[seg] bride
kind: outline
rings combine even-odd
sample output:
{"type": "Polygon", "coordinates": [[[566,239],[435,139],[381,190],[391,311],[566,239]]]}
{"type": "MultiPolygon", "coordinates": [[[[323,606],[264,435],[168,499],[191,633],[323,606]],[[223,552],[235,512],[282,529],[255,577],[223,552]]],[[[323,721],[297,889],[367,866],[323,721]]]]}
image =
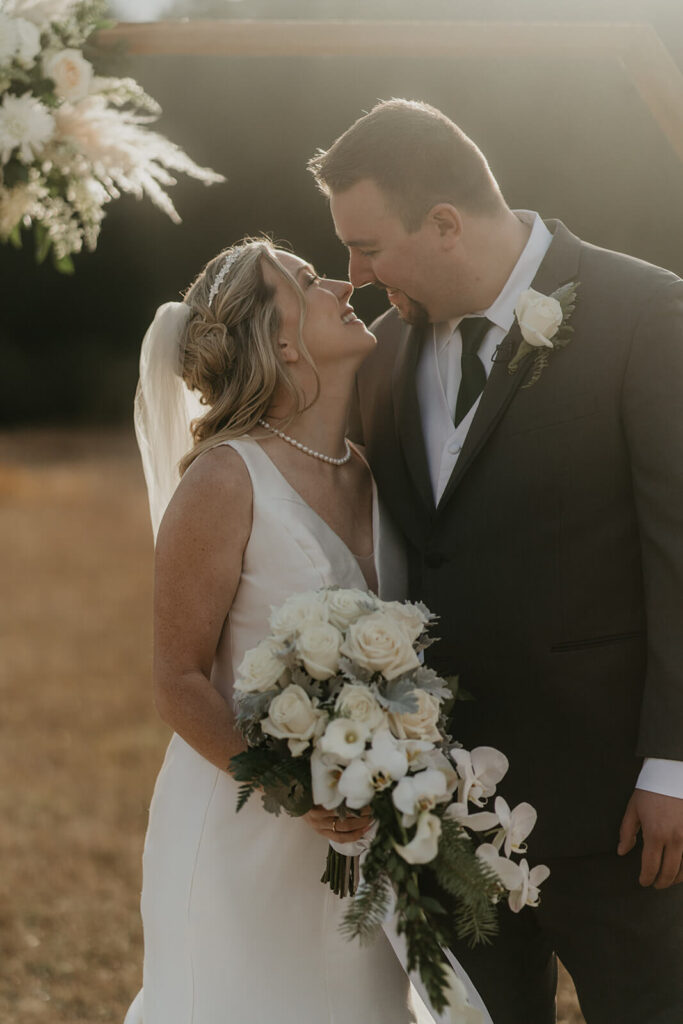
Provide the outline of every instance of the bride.
{"type": "Polygon", "coordinates": [[[302,820],[267,814],[256,798],[236,814],[237,784],[227,770],[230,758],[245,747],[233,721],[231,687],[243,654],[267,633],[269,611],[293,592],[327,586],[378,588],[378,511],[368,466],[343,436],[355,372],[375,342],[350,305],[351,284],[320,278],[305,260],[253,239],[225,251],[208,264],[180,302],[160,308],[143,344],[135,418],[155,532],[154,688],[156,708],[174,732],[154,791],[143,858],[142,912],[145,946],[143,988],[126,1017],[127,1024],[396,1024],[414,1021],[407,977],[384,934],[369,948],[344,939],[338,930],[346,905],[319,882],[329,841],[355,842],[370,825],[368,814],[342,819],[316,808],[302,820]]]}

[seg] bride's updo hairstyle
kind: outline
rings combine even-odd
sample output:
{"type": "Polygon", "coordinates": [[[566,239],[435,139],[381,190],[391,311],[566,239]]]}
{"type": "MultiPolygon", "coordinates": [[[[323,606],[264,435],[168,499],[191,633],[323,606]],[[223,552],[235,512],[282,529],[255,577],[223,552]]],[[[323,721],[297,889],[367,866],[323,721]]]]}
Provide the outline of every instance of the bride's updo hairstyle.
{"type": "Polygon", "coordinates": [[[192,311],[181,343],[180,374],[188,388],[198,393],[209,411],[191,424],[194,446],[180,461],[181,476],[197,456],[218,442],[243,436],[256,426],[258,419],[264,416],[276,391],[284,389],[293,400],[294,416],[305,409],[305,398],[278,352],[280,322],[275,289],[265,281],[262,265],[266,262],[284,277],[297,295],[300,303],[299,346],[302,356],[315,369],[301,337],[305,308],[303,290],[277,259],[273,246],[268,239],[249,239],[225,250],[209,262],[184,295],[184,301],[192,311]]]}

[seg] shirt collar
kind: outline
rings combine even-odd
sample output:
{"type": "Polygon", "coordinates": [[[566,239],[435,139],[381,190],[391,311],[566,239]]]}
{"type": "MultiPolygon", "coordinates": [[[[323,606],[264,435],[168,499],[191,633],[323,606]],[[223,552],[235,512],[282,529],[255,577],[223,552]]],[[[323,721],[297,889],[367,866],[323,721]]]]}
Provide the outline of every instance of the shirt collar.
{"type": "MultiPolygon", "coordinates": [[[[508,332],[514,323],[515,306],[521,292],[530,287],[549,248],[553,237],[538,213],[526,210],[516,210],[515,213],[522,222],[531,226],[530,234],[525,246],[503,288],[489,308],[472,315],[485,316],[495,325],[508,332]]],[[[457,318],[444,325],[435,325],[435,336],[439,350],[447,343],[462,318],[457,318]]]]}

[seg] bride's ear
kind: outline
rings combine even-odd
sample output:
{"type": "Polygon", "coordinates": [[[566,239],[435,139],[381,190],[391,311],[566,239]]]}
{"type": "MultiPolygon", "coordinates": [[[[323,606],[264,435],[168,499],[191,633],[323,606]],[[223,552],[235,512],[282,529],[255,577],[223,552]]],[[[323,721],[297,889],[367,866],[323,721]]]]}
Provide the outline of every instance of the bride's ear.
{"type": "Polygon", "coordinates": [[[296,363],[299,359],[299,354],[298,347],[293,344],[293,343],[283,336],[280,336],[277,341],[277,346],[280,357],[285,363],[291,364],[296,363]]]}

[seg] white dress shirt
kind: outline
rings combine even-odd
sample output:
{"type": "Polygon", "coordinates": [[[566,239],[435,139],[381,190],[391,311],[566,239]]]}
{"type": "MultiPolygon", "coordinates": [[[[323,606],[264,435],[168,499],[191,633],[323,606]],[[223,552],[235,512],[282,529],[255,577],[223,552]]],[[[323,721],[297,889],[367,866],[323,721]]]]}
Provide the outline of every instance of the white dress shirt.
{"type": "MultiPolygon", "coordinates": [[[[463,317],[455,320],[433,325],[431,336],[426,339],[418,364],[416,384],[426,451],[435,504],[439,503],[455,466],[480,400],[480,396],[456,428],[453,423],[461,373],[462,342],[459,327],[463,317]]],[[[520,293],[530,287],[552,241],[552,235],[536,212],[516,211],[518,218],[531,227],[529,238],[514,268],[498,296],[488,309],[478,311],[472,316],[487,316],[492,325],[483,340],[478,354],[488,378],[496,348],[508,333],[514,322],[514,308],[520,293]]],[[[637,788],[683,799],[683,761],[654,758],[645,758],[636,784],[637,788]]]]}

